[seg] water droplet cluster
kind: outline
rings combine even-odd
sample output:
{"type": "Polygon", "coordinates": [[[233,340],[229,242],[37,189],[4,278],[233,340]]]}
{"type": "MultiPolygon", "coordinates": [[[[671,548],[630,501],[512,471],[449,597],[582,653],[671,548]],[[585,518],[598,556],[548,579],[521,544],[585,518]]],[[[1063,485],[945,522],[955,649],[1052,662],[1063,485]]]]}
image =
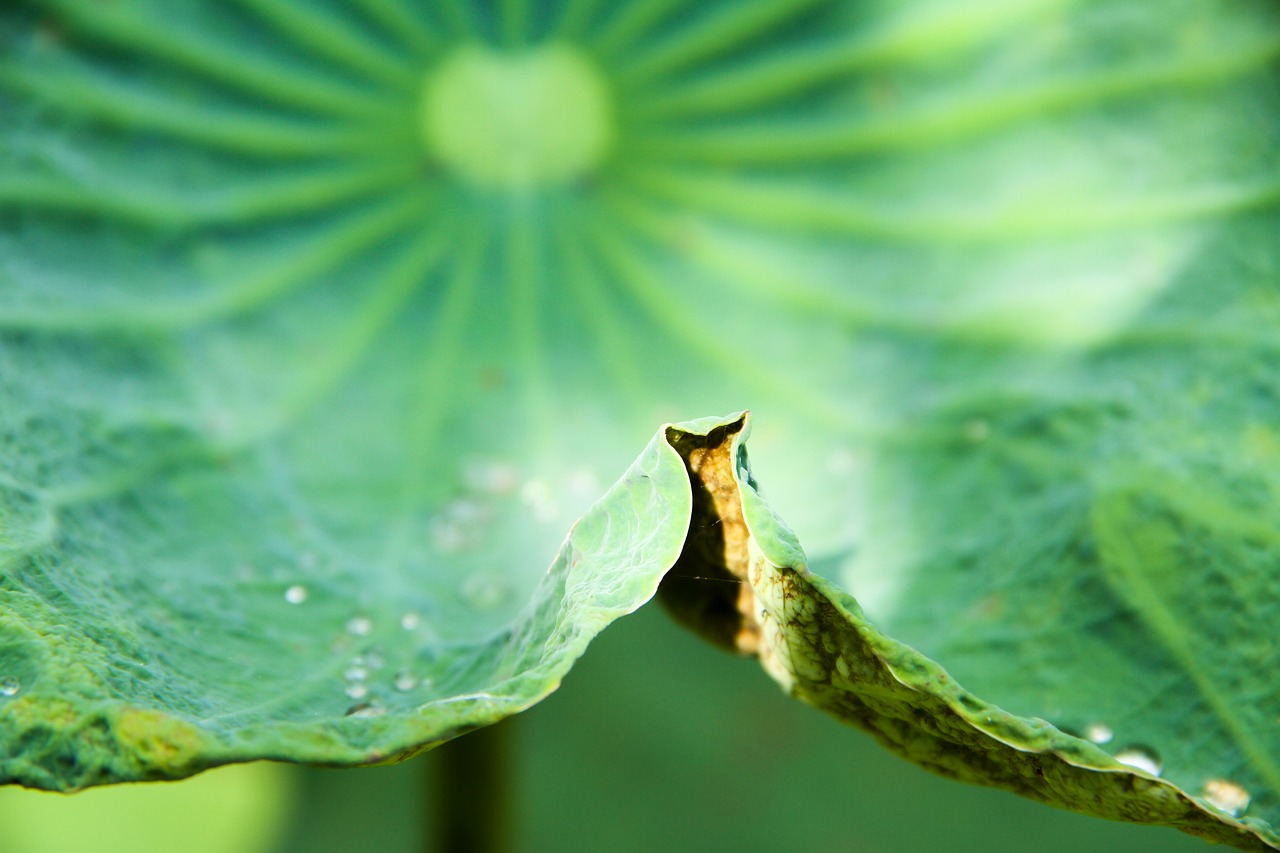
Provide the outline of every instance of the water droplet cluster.
{"type": "Polygon", "coordinates": [[[429,527],[432,544],[439,550],[445,552],[455,552],[474,547],[481,539],[485,525],[492,517],[492,510],[487,506],[469,498],[459,498],[447,503],[432,519],[429,527]]]}
{"type": "MultiPolygon", "coordinates": [[[[343,633],[333,647],[334,652],[352,656],[346,659],[340,673],[344,696],[357,703],[348,708],[344,716],[365,718],[381,716],[389,710],[384,702],[390,689],[404,695],[431,684],[431,679],[419,677],[410,666],[400,666],[392,675],[384,674],[388,660],[378,648],[367,645],[353,649],[354,642],[375,635],[375,621],[368,615],[357,613],[345,622],[343,633]]],[[[398,618],[398,625],[403,631],[414,632],[424,627],[422,618],[417,612],[407,611],[398,618]]]]}
{"type": "Polygon", "coordinates": [[[529,509],[535,520],[545,523],[555,520],[559,513],[559,509],[549,484],[540,479],[531,479],[523,484],[520,490],[520,499],[529,509]]]}

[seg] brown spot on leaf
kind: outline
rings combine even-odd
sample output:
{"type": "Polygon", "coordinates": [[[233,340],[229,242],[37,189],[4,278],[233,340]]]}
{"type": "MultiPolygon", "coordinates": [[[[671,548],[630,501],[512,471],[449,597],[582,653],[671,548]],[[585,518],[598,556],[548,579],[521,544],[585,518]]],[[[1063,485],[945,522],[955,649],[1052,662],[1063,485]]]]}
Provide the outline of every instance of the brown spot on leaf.
{"type": "Polygon", "coordinates": [[[755,596],[747,579],[750,560],[748,546],[750,535],[743,514],[733,455],[736,439],[745,424],[745,417],[700,435],[668,427],[667,440],[685,462],[693,495],[690,526],[681,555],[659,586],[658,599],[676,620],[718,646],[744,654],[756,655],[759,648],[759,626],[755,614],[755,596]]]}

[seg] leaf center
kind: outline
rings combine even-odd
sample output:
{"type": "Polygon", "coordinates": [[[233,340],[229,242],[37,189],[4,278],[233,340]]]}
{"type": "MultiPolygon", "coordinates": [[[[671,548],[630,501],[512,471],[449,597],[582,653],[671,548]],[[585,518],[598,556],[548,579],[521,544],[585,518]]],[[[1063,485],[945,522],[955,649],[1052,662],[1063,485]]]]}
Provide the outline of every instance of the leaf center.
{"type": "Polygon", "coordinates": [[[602,161],[614,137],[611,91],[598,68],[581,53],[565,45],[553,44],[518,53],[499,53],[479,45],[464,45],[443,61],[427,79],[423,94],[421,118],[424,142],[429,152],[466,181],[490,189],[524,189],[562,183],[587,175],[602,161]]]}

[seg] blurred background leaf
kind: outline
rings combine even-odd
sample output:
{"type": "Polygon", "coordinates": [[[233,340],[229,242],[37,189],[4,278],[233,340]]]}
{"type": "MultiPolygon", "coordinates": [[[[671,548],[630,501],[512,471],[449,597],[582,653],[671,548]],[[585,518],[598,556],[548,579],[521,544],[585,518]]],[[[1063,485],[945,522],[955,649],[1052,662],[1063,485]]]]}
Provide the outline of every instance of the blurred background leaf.
{"type": "Polygon", "coordinates": [[[141,784],[97,789],[74,796],[9,788],[0,793],[0,848],[11,853],[81,853],[91,850],[103,853],[166,853],[178,849],[201,853],[271,853],[282,848],[292,813],[299,809],[297,775],[290,767],[262,763],[232,767],[192,779],[181,785],[141,784]]]}

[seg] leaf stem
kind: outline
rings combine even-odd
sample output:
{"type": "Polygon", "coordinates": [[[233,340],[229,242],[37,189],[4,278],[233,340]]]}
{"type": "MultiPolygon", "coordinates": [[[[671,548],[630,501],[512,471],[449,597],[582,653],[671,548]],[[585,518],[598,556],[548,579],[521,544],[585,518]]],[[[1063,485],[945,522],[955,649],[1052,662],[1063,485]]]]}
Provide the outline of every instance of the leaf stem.
{"type": "Polygon", "coordinates": [[[512,849],[511,838],[512,793],[511,788],[511,720],[474,731],[440,748],[433,768],[437,776],[431,811],[435,814],[435,830],[432,849],[454,853],[503,853],[512,849]]]}

